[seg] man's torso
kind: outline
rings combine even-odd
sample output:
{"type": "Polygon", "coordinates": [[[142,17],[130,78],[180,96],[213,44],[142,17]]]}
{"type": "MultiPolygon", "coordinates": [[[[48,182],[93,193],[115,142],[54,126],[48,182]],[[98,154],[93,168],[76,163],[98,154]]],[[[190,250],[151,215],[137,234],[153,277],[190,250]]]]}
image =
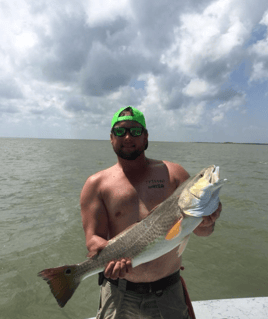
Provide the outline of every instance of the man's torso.
{"type": "MultiPolygon", "coordinates": [[[[117,164],[107,170],[100,172],[102,176],[101,181],[100,192],[108,213],[109,225],[109,240],[124,230],[131,225],[143,219],[148,216],[151,210],[162,202],[172,194],[177,187],[179,182],[170,171],[168,162],[149,160],[148,169],[141,173],[138,172],[131,176],[127,176],[117,164]]],[[[177,254],[178,247],[170,252],[159,258],[133,268],[131,272],[126,274],[125,279],[134,282],[151,282],[167,276],[173,273],[180,268],[180,259],[177,254]]]]}

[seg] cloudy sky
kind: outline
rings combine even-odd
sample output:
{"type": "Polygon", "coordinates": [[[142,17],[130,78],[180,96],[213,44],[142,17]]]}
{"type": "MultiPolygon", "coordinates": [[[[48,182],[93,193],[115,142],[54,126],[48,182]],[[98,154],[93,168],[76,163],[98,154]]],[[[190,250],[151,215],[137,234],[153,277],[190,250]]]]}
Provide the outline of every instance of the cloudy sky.
{"type": "Polygon", "coordinates": [[[131,105],[144,111],[150,140],[161,141],[251,142],[268,143],[268,0],[156,0],[37,0],[2,0],[0,7],[0,137],[66,138],[83,139],[109,139],[111,115],[123,106],[131,105]]]}

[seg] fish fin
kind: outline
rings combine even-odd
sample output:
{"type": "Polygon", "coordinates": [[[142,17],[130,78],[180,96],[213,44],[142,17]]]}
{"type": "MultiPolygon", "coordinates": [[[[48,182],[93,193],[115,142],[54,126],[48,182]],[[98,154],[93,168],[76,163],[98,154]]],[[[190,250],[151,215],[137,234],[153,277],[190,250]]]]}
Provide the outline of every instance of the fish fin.
{"type": "Polygon", "coordinates": [[[180,257],[184,251],[186,247],[190,237],[190,234],[186,236],[179,246],[178,249],[177,254],[178,252],[178,257],[180,257]]]}
{"type": "Polygon", "coordinates": [[[75,276],[77,266],[73,265],[68,265],[55,268],[45,269],[38,273],[38,276],[42,278],[47,282],[50,287],[52,293],[57,301],[57,302],[60,307],[64,307],[73,294],[80,283],[80,279],[75,276]]]}
{"type": "Polygon", "coordinates": [[[177,236],[180,232],[181,230],[181,226],[182,218],[180,218],[171,228],[168,232],[165,238],[167,240],[171,240],[177,236]]]}

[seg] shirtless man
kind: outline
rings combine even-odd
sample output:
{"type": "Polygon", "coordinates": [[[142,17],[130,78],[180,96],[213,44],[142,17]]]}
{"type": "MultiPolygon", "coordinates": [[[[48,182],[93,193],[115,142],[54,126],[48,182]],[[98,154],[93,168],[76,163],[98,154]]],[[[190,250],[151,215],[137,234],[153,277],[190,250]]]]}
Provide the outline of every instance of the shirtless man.
{"type": "MultiPolygon", "coordinates": [[[[81,193],[81,209],[82,221],[86,239],[86,244],[90,258],[98,253],[107,245],[108,241],[131,225],[145,218],[152,209],[169,197],[180,184],[189,178],[189,174],[178,164],[146,158],[144,153],[148,145],[148,134],[143,113],[132,107],[127,107],[119,110],[114,116],[112,122],[112,129],[110,137],[111,143],[119,161],[113,166],[89,177],[84,186],[81,193]]],[[[181,257],[178,259],[177,248],[163,256],[134,268],[131,267],[131,260],[126,259],[110,261],[106,266],[102,284],[99,310],[97,318],[152,318],[190,318],[184,296],[178,272],[181,266],[181,257]],[[161,293],[157,295],[156,291],[151,291],[149,282],[154,284],[161,293]],[[167,288],[165,282],[172,282],[167,288]],[[173,304],[168,307],[168,302],[173,304]]],[[[221,203],[217,210],[211,216],[203,217],[203,221],[193,232],[199,236],[209,236],[213,232],[216,220],[219,216],[221,211],[221,203]]]]}

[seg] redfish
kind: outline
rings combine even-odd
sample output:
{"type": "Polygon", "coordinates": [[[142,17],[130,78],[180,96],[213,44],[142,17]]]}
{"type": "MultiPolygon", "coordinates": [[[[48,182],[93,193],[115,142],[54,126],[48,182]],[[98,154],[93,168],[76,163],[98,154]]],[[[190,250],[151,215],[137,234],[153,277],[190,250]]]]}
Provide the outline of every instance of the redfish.
{"type": "Polygon", "coordinates": [[[190,235],[193,231],[202,221],[202,217],[210,215],[218,208],[219,202],[219,192],[221,188],[226,180],[221,180],[219,174],[219,167],[211,165],[193,177],[188,179],[175,190],[173,194],[151,211],[147,217],[131,226],[110,240],[105,248],[97,255],[79,264],[67,265],[55,268],[44,269],[37,274],[44,279],[49,284],[50,288],[60,307],[64,307],[75,291],[82,280],[87,277],[103,271],[108,262],[125,258],[131,259],[133,268],[139,265],[153,260],[161,256],[178,247],[178,256],[182,254],[187,244],[190,235]]]}

